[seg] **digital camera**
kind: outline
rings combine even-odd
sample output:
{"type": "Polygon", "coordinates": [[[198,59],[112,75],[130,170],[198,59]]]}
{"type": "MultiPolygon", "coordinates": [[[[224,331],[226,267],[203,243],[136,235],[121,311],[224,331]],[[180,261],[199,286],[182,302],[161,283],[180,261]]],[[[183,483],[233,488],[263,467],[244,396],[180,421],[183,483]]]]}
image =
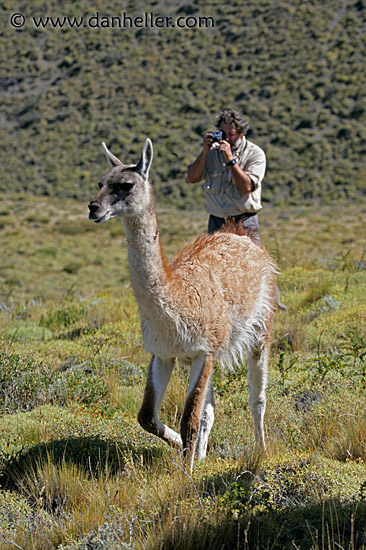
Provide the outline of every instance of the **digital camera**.
{"type": "Polygon", "coordinates": [[[214,131],[210,132],[212,136],[213,143],[221,141],[226,139],[226,133],[222,131],[214,131]]]}

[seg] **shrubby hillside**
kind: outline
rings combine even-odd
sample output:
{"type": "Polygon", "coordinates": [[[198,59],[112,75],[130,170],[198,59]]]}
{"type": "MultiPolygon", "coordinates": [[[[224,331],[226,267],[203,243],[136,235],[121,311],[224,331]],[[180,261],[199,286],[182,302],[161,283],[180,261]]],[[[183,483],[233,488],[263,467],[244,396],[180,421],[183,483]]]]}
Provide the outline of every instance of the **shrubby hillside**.
{"type": "Polygon", "coordinates": [[[84,200],[90,197],[105,169],[100,143],[103,138],[115,153],[127,161],[134,161],[146,135],[152,138],[155,148],[154,179],[159,201],[188,207],[202,200],[202,188],[185,183],[185,167],[199,153],[202,133],[213,126],[215,116],[222,107],[233,106],[243,112],[251,124],[251,138],[265,149],[269,161],[263,199],[277,203],[295,203],[313,199],[328,201],[343,197],[355,199],[365,191],[366,167],[365,36],[366,0],[302,0],[295,2],[281,0],[213,1],[207,4],[187,0],[173,4],[167,0],[121,1],[46,2],[39,0],[16,2],[4,0],[1,7],[3,40],[1,46],[1,190],[74,197],[84,200]],[[124,13],[132,18],[146,14],[173,18],[188,17],[189,27],[96,28],[97,19],[90,25],[53,27],[34,24],[41,16],[100,17],[120,16],[124,13]],[[25,15],[24,27],[16,29],[9,22],[14,11],[25,15]],[[199,17],[205,17],[207,25],[199,26],[199,17]]]}

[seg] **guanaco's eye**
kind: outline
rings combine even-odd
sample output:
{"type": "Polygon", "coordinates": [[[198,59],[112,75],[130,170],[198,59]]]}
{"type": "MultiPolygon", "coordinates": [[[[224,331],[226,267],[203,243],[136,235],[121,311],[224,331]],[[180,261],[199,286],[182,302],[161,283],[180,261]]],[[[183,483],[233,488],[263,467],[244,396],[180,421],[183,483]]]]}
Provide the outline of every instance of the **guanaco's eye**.
{"type": "Polygon", "coordinates": [[[98,185],[99,189],[102,189],[103,185],[102,182],[99,182],[98,185]]]}
{"type": "Polygon", "coordinates": [[[134,182],[130,181],[124,181],[118,184],[118,191],[126,193],[129,193],[133,187],[134,186],[134,182]]]}

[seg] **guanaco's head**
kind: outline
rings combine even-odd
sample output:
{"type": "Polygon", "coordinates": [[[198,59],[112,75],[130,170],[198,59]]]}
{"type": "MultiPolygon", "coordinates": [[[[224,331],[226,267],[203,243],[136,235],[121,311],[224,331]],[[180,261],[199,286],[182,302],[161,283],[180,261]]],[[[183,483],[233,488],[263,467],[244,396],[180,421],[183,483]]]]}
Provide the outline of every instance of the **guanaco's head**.
{"type": "Polygon", "coordinates": [[[113,218],[122,216],[134,216],[138,215],[148,207],[150,200],[150,194],[148,180],[148,175],[153,157],[153,149],[150,139],[146,139],[139,162],[135,165],[125,165],[115,156],[109,151],[104,142],[102,143],[104,151],[111,169],[101,180],[99,184],[100,190],[96,196],[89,204],[89,219],[97,223],[105,222],[113,218]]]}

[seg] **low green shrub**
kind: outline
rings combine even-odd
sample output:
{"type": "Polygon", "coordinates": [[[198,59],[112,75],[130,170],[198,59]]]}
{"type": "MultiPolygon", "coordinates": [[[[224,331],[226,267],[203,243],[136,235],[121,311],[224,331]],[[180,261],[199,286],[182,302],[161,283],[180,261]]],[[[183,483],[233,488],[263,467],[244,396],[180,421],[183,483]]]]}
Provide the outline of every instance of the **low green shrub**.
{"type": "Polygon", "coordinates": [[[51,403],[63,406],[72,401],[76,401],[88,405],[98,404],[107,395],[108,389],[105,382],[101,376],[95,374],[90,367],[82,365],[81,367],[63,372],[52,369],[48,364],[39,364],[29,357],[23,357],[17,354],[10,354],[0,351],[0,412],[11,413],[18,411],[28,411],[42,404],[51,403]]]}

